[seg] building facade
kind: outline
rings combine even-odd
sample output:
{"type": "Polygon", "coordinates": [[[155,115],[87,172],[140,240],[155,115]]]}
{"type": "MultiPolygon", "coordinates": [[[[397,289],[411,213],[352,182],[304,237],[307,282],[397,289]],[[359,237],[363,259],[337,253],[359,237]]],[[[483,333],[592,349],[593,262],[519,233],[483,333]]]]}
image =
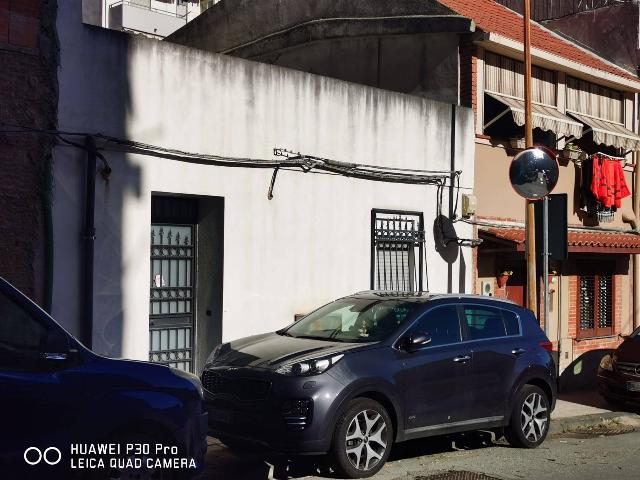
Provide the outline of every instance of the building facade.
{"type": "Polygon", "coordinates": [[[201,11],[200,1],[196,0],[82,0],[82,15],[85,23],[120,31],[124,31],[134,34],[139,34],[153,38],[161,39],[169,35],[199,15],[201,11]]]}
{"type": "Polygon", "coordinates": [[[440,218],[463,192],[472,193],[474,120],[469,108],[401,94],[103,29],[82,23],[79,3],[60,3],[57,22],[61,60],[59,75],[59,128],[78,144],[91,137],[98,148],[57,145],[54,174],[55,262],[53,315],[74,333],[90,331],[87,340],[100,354],[158,361],[198,372],[213,347],[220,342],[277,329],[329,300],[369,288],[470,292],[472,288],[471,251],[452,242],[472,236],[472,226],[460,225],[444,245],[440,218]],[[423,171],[447,185],[460,174],[455,189],[432,184],[374,181],[322,171],[323,159],[360,165],[377,172],[423,171]],[[88,161],[98,155],[95,183],[95,253],[89,278],[93,280],[90,312],[94,322],[87,326],[86,304],[81,300],[87,287],[86,225],[88,161]],[[313,157],[304,169],[274,168],[274,147],[313,157]],[[176,78],[190,88],[175,89],[176,78]],[[99,50],[101,62],[90,61],[99,50]]]}
{"type": "MultiPolygon", "coordinates": [[[[347,6],[317,1],[310,10],[291,0],[267,1],[227,0],[209,9],[190,25],[174,33],[166,40],[211,51],[284,66],[421,97],[440,99],[471,107],[475,120],[475,186],[477,209],[475,217],[462,223],[471,224],[482,243],[474,252],[474,291],[509,298],[523,305],[526,297],[524,246],[524,202],[509,186],[508,171],[511,158],[524,147],[523,28],[522,16],[493,0],[450,0],[415,2],[399,5],[395,2],[354,2],[347,6]],[[251,20],[255,18],[276,18],[275,24],[251,20]],[[252,39],[241,32],[250,23],[252,39]]],[[[629,334],[640,321],[638,298],[639,251],[636,160],[638,146],[638,94],[640,83],[636,75],[537,23],[532,26],[533,59],[534,141],[559,152],[560,180],[554,194],[568,212],[568,256],[551,264],[551,310],[548,327],[562,370],[589,361],[592,373],[603,350],[617,346],[620,334],[629,334]],[[589,174],[596,153],[608,154],[632,194],[624,197],[616,207],[599,205],[590,195],[589,174]]],[[[545,16],[538,1],[538,17],[545,16]]],[[[507,5],[517,10],[516,1],[507,5]]]]}
{"type": "Polygon", "coordinates": [[[0,237],[0,275],[12,282],[42,306],[49,310],[51,303],[51,288],[52,256],[49,248],[52,231],[51,216],[51,188],[52,138],[38,134],[38,130],[46,130],[56,128],[57,84],[56,72],[58,55],[55,27],[56,2],[35,0],[5,0],[0,3],[0,89],[0,131],[15,130],[18,126],[29,125],[32,131],[18,134],[0,133],[0,203],[0,223],[2,230],[0,237]]]}

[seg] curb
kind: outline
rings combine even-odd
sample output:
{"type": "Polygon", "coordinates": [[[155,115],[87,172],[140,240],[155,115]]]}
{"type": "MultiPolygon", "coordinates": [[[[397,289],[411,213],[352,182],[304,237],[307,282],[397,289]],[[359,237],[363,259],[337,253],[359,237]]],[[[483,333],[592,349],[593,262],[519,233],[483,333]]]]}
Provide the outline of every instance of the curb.
{"type": "Polygon", "coordinates": [[[549,430],[549,435],[557,435],[569,432],[568,431],[577,427],[591,426],[597,425],[607,420],[612,420],[625,417],[640,419],[640,415],[630,412],[607,412],[605,413],[589,414],[585,415],[555,419],[552,418],[549,430]]]}

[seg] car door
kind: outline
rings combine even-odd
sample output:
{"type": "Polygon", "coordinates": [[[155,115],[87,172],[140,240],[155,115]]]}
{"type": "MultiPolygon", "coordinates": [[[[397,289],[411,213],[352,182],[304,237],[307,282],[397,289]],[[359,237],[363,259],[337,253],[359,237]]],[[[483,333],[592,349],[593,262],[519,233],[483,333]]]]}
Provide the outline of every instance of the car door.
{"type": "MultiPolygon", "coordinates": [[[[54,332],[57,338],[69,339],[67,334],[55,324],[38,315],[37,308],[5,283],[0,283],[0,393],[0,422],[4,434],[0,436],[0,460],[12,468],[26,468],[23,456],[26,448],[33,447],[41,451],[50,447],[65,447],[68,439],[62,440],[63,436],[69,430],[70,422],[74,422],[80,397],[78,391],[68,391],[57,377],[59,359],[50,358],[45,360],[43,347],[54,332]]],[[[56,461],[57,452],[49,452],[49,460],[56,461]]],[[[38,457],[37,452],[32,452],[34,460],[38,457]]]]}
{"type": "Polygon", "coordinates": [[[462,343],[461,327],[457,307],[454,303],[430,308],[418,318],[401,337],[398,346],[403,367],[399,384],[405,403],[405,425],[409,434],[434,427],[467,420],[470,416],[471,398],[466,382],[471,356],[469,348],[462,343]],[[414,351],[408,351],[402,347],[402,340],[419,333],[432,337],[430,343],[414,351]]]}
{"type": "Polygon", "coordinates": [[[518,316],[514,312],[496,307],[482,304],[465,303],[461,305],[463,326],[466,331],[467,344],[471,351],[472,359],[468,379],[468,384],[473,397],[473,418],[497,421],[505,415],[507,405],[519,359],[526,361],[524,341],[520,335],[520,325],[518,316]]]}

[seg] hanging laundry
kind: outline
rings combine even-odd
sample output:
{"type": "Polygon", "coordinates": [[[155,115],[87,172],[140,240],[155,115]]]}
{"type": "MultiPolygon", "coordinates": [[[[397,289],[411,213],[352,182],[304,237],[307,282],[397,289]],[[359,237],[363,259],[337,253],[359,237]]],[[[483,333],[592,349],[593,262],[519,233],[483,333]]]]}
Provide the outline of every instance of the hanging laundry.
{"type": "Polygon", "coordinates": [[[624,198],[631,195],[631,193],[626,183],[622,166],[619,161],[599,154],[593,156],[591,191],[598,202],[600,202],[607,210],[613,207],[620,208],[624,198]]]}

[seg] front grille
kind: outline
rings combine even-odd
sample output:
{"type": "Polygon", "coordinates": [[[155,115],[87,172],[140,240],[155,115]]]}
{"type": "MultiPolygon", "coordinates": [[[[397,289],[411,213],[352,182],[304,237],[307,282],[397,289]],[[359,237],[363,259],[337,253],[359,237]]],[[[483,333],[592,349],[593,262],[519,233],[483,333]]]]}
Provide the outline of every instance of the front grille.
{"type": "Polygon", "coordinates": [[[216,395],[229,395],[237,398],[241,400],[262,400],[266,398],[271,386],[271,382],[267,380],[255,379],[242,377],[234,378],[226,377],[214,371],[204,370],[202,377],[202,384],[204,389],[210,393],[216,395]]]}
{"type": "Polygon", "coordinates": [[[616,367],[619,372],[627,375],[636,376],[640,377],[640,364],[636,363],[617,362],[616,367]]]}

